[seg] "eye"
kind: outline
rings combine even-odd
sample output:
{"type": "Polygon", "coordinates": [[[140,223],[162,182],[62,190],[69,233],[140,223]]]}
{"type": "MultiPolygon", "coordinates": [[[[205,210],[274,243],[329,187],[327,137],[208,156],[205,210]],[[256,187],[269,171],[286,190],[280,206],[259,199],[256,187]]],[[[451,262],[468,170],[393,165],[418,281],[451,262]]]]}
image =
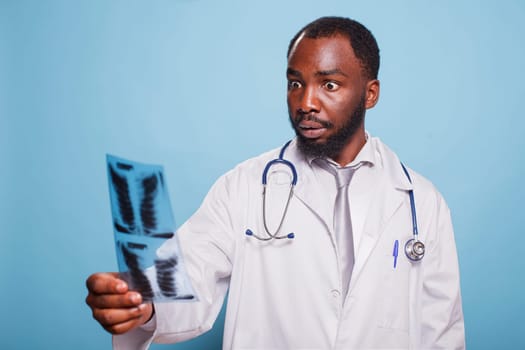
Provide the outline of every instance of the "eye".
{"type": "Polygon", "coordinates": [[[290,80],[289,82],[288,80],[288,90],[297,89],[303,86],[302,85],[299,81],[294,80],[290,80]]]}
{"type": "Polygon", "coordinates": [[[327,90],[332,91],[334,91],[338,89],[339,88],[339,84],[335,82],[331,81],[327,81],[329,82],[325,82],[324,86],[327,90]]]}

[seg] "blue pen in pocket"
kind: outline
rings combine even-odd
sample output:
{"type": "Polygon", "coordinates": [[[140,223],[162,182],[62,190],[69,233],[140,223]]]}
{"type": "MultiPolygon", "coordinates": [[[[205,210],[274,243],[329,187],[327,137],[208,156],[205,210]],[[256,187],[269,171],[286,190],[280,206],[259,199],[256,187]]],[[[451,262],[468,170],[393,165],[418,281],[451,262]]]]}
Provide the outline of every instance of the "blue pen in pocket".
{"type": "Polygon", "coordinates": [[[399,241],[397,240],[395,240],[393,250],[393,258],[394,256],[393,268],[395,269],[397,265],[398,250],[399,246],[399,241]]]}

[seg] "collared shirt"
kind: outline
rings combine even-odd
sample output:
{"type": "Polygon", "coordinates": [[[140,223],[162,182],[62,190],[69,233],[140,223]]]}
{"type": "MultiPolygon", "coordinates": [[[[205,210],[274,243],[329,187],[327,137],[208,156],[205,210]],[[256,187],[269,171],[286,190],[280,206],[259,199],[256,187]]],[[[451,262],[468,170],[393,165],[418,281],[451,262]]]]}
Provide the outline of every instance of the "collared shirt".
{"type": "MultiPolygon", "coordinates": [[[[378,152],[375,148],[367,132],[366,137],[366,142],[353,161],[344,167],[357,167],[350,182],[348,191],[349,195],[350,207],[354,245],[354,254],[356,254],[363,234],[363,229],[370,205],[378,174],[378,152]]],[[[329,171],[321,166],[318,162],[319,158],[311,157],[305,158],[311,166],[314,173],[322,187],[326,189],[326,194],[332,207],[330,211],[334,212],[335,200],[337,193],[336,179],[329,171]]],[[[342,168],[333,160],[328,158],[326,161],[338,168],[342,168]]]]}

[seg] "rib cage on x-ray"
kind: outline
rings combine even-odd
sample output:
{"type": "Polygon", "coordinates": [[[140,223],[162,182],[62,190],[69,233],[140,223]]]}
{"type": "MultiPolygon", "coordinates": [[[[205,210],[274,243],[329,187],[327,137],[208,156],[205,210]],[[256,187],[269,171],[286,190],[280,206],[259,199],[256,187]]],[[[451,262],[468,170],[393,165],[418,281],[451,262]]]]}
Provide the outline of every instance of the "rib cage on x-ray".
{"type": "Polygon", "coordinates": [[[111,163],[108,159],[108,169],[110,184],[110,194],[112,188],[112,206],[113,220],[115,231],[125,235],[130,234],[129,238],[117,240],[117,252],[120,252],[123,261],[128,269],[129,281],[134,289],[139,290],[145,300],[154,300],[156,293],[160,293],[163,297],[173,299],[194,299],[193,295],[180,293],[177,287],[176,275],[178,267],[178,256],[174,255],[167,257],[148,257],[146,253],[150,248],[141,237],[148,237],[158,239],[167,239],[173,237],[174,224],[170,213],[158,212],[167,204],[162,202],[168,199],[161,170],[152,168],[136,170],[133,165],[118,161],[111,163]]]}
{"type": "MultiPolygon", "coordinates": [[[[137,194],[139,203],[135,204],[130,192],[129,180],[124,174],[120,174],[109,164],[109,169],[111,180],[117,196],[119,212],[120,216],[115,218],[114,226],[116,230],[123,233],[142,234],[154,237],[158,237],[169,238],[173,234],[170,232],[158,232],[155,205],[156,196],[159,191],[159,187],[163,186],[162,173],[156,173],[148,174],[133,180],[137,182],[135,188],[139,190],[137,194]]],[[[116,163],[117,168],[128,170],[133,169],[132,166],[121,163],[116,163]]]]}

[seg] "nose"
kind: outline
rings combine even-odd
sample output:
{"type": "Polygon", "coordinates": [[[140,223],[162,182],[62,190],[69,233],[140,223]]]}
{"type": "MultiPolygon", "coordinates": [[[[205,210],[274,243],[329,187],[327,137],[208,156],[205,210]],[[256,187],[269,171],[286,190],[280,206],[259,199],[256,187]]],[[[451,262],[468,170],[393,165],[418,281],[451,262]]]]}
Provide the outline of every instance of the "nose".
{"type": "Polygon", "coordinates": [[[302,90],[302,93],[299,98],[300,98],[298,109],[299,112],[307,114],[314,112],[320,112],[320,102],[317,93],[313,87],[307,87],[302,90]]]}

